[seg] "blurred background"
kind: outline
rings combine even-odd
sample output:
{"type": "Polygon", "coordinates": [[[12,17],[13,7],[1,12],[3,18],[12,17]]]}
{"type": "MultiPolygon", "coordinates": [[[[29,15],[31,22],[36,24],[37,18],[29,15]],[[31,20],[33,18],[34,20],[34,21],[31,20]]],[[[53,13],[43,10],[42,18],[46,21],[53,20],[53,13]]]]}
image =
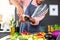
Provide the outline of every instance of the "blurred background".
{"type": "Polygon", "coordinates": [[[0,38],[1,38],[9,34],[10,34],[10,28],[9,23],[12,18],[16,19],[15,18],[15,6],[14,5],[10,5],[9,2],[9,0],[0,0],[0,38]]]}

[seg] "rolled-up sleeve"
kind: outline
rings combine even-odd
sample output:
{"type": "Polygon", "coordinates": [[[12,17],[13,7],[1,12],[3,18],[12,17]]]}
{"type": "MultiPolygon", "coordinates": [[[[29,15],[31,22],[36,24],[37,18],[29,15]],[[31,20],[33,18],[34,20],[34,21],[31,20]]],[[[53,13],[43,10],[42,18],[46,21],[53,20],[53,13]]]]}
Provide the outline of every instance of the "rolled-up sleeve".
{"type": "Polygon", "coordinates": [[[48,9],[48,8],[46,4],[38,6],[31,17],[35,19],[35,23],[31,25],[38,25],[40,21],[44,19],[45,15],[46,13],[47,15],[48,9]],[[39,8],[38,9],[38,7],[39,7],[39,8]]]}

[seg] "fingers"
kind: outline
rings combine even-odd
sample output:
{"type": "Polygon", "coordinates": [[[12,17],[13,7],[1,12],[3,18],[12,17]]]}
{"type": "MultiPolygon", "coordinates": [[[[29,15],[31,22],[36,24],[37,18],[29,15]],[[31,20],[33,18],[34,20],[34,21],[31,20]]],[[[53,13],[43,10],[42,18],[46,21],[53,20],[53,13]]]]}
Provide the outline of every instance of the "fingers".
{"type": "Polygon", "coordinates": [[[18,21],[21,22],[26,23],[25,19],[21,17],[21,19],[20,17],[18,21]]]}

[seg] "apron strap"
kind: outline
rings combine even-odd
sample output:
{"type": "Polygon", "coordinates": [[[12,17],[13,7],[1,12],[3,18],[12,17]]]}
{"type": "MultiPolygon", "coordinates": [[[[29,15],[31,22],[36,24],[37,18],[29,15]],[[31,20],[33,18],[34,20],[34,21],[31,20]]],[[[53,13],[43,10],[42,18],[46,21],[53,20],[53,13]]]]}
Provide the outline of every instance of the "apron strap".
{"type": "Polygon", "coordinates": [[[30,4],[31,4],[33,0],[31,0],[30,4]]]}

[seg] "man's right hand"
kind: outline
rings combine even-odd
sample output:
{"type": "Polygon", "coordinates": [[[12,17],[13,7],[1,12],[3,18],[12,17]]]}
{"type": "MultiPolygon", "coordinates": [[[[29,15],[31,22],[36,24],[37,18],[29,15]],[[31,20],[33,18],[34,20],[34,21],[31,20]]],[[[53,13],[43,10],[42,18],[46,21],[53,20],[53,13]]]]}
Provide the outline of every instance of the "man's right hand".
{"type": "Polygon", "coordinates": [[[19,22],[23,22],[26,23],[26,22],[23,15],[21,17],[20,15],[19,22]]]}

